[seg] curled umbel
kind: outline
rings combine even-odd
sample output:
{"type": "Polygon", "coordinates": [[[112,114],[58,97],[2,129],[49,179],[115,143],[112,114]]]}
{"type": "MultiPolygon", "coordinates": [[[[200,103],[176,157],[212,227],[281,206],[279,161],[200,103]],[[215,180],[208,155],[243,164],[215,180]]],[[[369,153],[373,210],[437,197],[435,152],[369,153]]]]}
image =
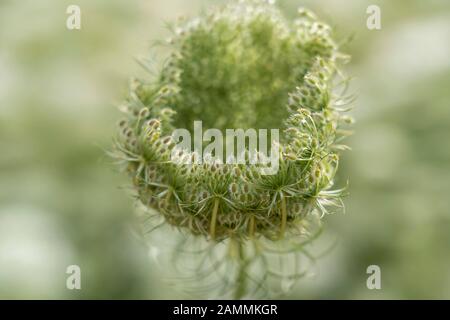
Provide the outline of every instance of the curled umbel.
{"type": "MultiPolygon", "coordinates": [[[[338,64],[346,59],[333,39],[331,28],[307,10],[300,9],[294,21],[288,21],[273,4],[266,1],[238,1],[206,13],[195,19],[181,19],[171,27],[172,36],[165,44],[170,48],[170,55],[153,78],[132,81],[128,98],[122,109],[127,117],[121,121],[113,154],[131,176],[139,199],[144,205],[157,211],[167,223],[192,234],[219,242],[230,238],[240,241],[263,238],[272,241],[303,234],[312,215],[322,216],[342,206],[343,189],[334,189],[334,178],[338,167],[339,151],[346,149],[340,142],[348,133],[346,126],[351,119],[344,115],[347,101],[345,94],[347,81],[338,69],[338,64]],[[226,129],[279,129],[279,140],[276,146],[277,172],[263,175],[259,164],[199,160],[214,159],[214,154],[203,154],[197,150],[177,149],[178,139],[174,139],[173,132],[181,128],[195,135],[194,124],[201,120],[204,130],[212,128],[221,130],[225,136],[226,129]],[[193,159],[185,163],[173,161],[174,154],[184,159],[193,159]]],[[[255,150],[245,150],[244,158],[251,154],[255,150]]]]}

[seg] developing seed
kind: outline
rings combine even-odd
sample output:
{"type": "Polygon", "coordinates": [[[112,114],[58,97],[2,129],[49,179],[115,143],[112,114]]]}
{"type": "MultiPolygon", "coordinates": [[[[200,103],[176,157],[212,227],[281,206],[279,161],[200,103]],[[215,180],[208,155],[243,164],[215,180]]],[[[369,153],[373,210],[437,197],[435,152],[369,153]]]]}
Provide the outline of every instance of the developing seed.
{"type": "Polygon", "coordinates": [[[125,128],[127,125],[128,121],[124,119],[122,120],[118,123],[119,128],[120,127],[121,128],[125,128]]]}

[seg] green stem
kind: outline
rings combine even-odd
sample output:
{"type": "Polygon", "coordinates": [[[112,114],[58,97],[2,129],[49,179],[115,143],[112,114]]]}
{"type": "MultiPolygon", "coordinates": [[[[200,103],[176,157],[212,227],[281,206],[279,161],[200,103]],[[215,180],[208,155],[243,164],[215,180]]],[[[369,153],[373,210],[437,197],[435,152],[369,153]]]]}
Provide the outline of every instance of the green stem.
{"type": "Polygon", "coordinates": [[[284,236],[286,227],[287,219],[286,198],[285,200],[285,197],[283,195],[281,198],[281,221],[280,234],[280,238],[281,240],[284,236]]]}
{"type": "Polygon", "coordinates": [[[234,299],[236,300],[240,300],[245,296],[247,288],[247,279],[246,270],[247,264],[245,260],[245,256],[244,247],[241,241],[232,240],[232,241],[236,241],[236,243],[238,251],[238,256],[239,270],[237,275],[236,284],[236,290],[234,294],[234,299]]]}
{"type": "Polygon", "coordinates": [[[167,193],[165,200],[168,205],[169,203],[172,195],[172,191],[170,188],[169,190],[168,188],[167,193]]]}
{"type": "Polygon", "coordinates": [[[250,217],[249,226],[249,233],[250,237],[252,237],[253,239],[255,232],[255,220],[254,216],[252,216],[250,217]]]}
{"type": "Polygon", "coordinates": [[[210,233],[211,239],[215,240],[216,230],[216,226],[217,216],[219,204],[219,199],[215,199],[214,202],[213,210],[211,219],[210,228],[210,233]]]}

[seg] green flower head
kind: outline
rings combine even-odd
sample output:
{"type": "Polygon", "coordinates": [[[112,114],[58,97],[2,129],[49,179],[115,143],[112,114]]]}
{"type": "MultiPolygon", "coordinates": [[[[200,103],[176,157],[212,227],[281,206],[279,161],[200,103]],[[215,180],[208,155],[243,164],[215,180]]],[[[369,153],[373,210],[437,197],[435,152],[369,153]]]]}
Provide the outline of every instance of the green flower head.
{"type": "Polygon", "coordinates": [[[348,83],[338,68],[339,61],[346,60],[332,36],[332,29],[307,10],[299,9],[296,20],[288,21],[272,3],[266,1],[249,0],[236,2],[206,13],[195,19],[180,21],[172,27],[173,35],[168,41],[171,54],[156,78],[150,81],[132,80],[130,92],[123,110],[127,116],[120,124],[120,131],[115,141],[114,156],[131,176],[140,201],[163,217],[165,222],[190,234],[197,235],[213,243],[226,241],[243,246],[250,241],[264,241],[275,242],[307,236],[313,219],[342,206],[343,189],[334,190],[333,186],[339,160],[339,151],[346,148],[338,142],[349,133],[345,128],[348,121],[343,105],[348,101],[335,89],[348,83]],[[279,160],[277,173],[269,175],[262,174],[259,165],[196,161],[204,155],[194,151],[177,149],[172,131],[181,127],[194,134],[194,121],[202,121],[204,127],[220,129],[224,134],[227,128],[280,129],[279,144],[275,151],[279,160]],[[183,163],[172,161],[174,154],[180,159],[191,160],[183,163]]]}

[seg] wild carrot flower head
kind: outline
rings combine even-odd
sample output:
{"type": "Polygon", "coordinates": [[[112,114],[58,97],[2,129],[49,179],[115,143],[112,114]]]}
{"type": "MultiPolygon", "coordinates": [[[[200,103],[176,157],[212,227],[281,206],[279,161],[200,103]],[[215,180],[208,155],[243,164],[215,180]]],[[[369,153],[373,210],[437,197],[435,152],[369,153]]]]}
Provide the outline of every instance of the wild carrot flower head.
{"type": "Polygon", "coordinates": [[[140,201],[163,217],[165,222],[193,235],[203,237],[212,243],[229,242],[231,247],[238,245],[241,259],[249,243],[273,243],[284,241],[286,248],[311,237],[312,221],[342,206],[343,189],[333,189],[340,151],[347,148],[339,143],[348,133],[344,106],[349,100],[344,96],[347,82],[337,67],[345,57],[332,37],[332,29],[307,10],[299,9],[297,18],[289,22],[271,2],[254,0],[238,1],[208,12],[195,19],[178,21],[172,28],[172,36],[167,42],[172,52],[155,80],[132,80],[129,96],[123,109],[127,117],[121,121],[113,155],[131,176],[140,201]],[[184,128],[194,134],[194,122],[200,120],[207,128],[216,128],[224,132],[228,128],[280,129],[280,139],[278,148],[279,164],[276,174],[262,175],[257,165],[214,162],[199,163],[196,159],[206,155],[190,150],[177,150],[172,133],[175,128],[184,128]],[[191,161],[174,163],[173,158],[175,149],[177,158],[191,161]]]}

